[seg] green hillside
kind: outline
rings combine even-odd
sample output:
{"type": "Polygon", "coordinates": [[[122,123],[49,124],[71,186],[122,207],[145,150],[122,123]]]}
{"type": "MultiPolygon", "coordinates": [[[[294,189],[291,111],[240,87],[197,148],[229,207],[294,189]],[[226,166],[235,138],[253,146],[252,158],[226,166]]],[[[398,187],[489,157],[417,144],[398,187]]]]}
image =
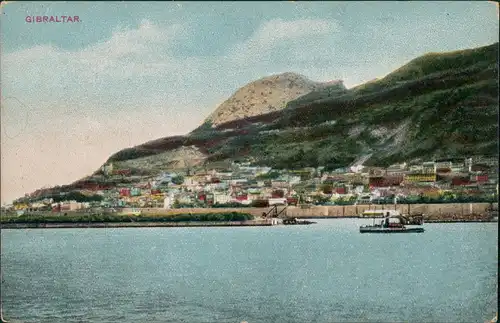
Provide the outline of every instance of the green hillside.
{"type": "Polygon", "coordinates": [[[211,150],[212,159],[218,159],[246,155],[252,156],[262,164],[283,168],[324,165],[332,168],[344,166],[353,162],[362,155],[373,154],[366,164],[387,165],[397,161],[471,155],[497,155],[498,129],[498,43],[490,46],[469,50],[440,54],[428,54],[414,60],[380,80],[345,91],[324,89],[309,94],[289,103],[281,116],[269,125],[263,126],[246,125],[246,133],[227,140],[211,150]],[[275,130],[275,133],[262,134],[263,130],[275,130]],[[382,129],[386,131],[385,135],[376,134],[382,129]]]}
{"type": "Polygon", "coordinates": [[[109,160],[116,161],[153,155],[182,146],[195,146],[206,155],[208,161],[250,158],[258,163],[280,168],[323,165],[332,168],[345,166],[364,156],[372,156],[364,163],[383,166],[397,161],[471,155],[497,155],[498,123],[498,43],[484,47],[447,53],[432,53],[418,57],[385,77],[348,90],[337,84],[314,91],[288,103],[284,110],[226,123],[214,128],[208,122],[184,137],[164,138],[119,152],[109,160]]]}

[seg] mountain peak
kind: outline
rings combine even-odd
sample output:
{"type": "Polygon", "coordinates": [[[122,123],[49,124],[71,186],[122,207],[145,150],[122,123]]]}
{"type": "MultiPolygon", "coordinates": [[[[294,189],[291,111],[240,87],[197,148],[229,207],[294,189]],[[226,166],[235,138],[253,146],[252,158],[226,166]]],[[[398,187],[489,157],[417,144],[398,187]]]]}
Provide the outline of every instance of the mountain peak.
{"type": "Polygon", "coordinates": [[[288,102],[319,88],[331,84],[312,81],[304,76],[293,72],[284,73],[267,76],[247,84],[239,89],[228,99],[221,104],[207,119],[215,126],[227,122],[246,118],[284,109],[288,102]]]}

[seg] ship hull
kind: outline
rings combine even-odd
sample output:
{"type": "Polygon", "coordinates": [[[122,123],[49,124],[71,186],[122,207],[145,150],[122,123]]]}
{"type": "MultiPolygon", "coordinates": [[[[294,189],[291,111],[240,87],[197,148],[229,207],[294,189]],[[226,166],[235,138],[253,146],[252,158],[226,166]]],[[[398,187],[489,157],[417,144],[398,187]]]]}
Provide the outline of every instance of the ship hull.
{"type": "Polygon", "coordinates": [[[423,228],[391,228],[371,227],[361,227],[360,229],[360,233],[421,233],[425,231],[423,228]]]}

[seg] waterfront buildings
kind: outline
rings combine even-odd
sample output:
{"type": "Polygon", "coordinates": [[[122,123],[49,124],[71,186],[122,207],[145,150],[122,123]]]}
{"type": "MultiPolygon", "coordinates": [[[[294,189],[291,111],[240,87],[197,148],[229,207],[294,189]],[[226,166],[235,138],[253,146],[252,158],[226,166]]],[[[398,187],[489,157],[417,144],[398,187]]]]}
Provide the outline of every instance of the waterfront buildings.
{"type": "MultiPolygon", "coordinates": [[[[181,172],[163,172],[155,176],[123,175],[129,173],[113,168],[112,164],[103,167],[107,175],[90,177],[80,182],[72,188],[91,201],[86,204],[64,200],[64,195],[57,196],[61,203],[57,210],[74,211],[96,206],[111,207],[157,207],[170,208],[183,206],[209,207],[215,205],[248,205],[268,203],[270,199],[283,198],[294,203],[335,203],[348,201],[360,203],[378,203],[391,200],[395,195],[403,199],[435,198],[465,195],[491,197],[497,194],[498,180],[497,164],[491,159],[464,158],[449,160],[428,161],[416,164],[399,163],[386,167],[357,167],[354,173],[349,167],[326,172],[324,167],[282,170],[274,170],[268,167],[259,167],[248,164],[229,164],[211,169],[206,167],[191,170],[189,175],[183,177],[181,172]],[[124,178],[128,179],[129,183],[120,181],[124,178]]],[[[18,209],[54,209],[53,204],[47,197],[53,194],[50,189],[41,189],[16,202],[12,207],[18,209]]]]}

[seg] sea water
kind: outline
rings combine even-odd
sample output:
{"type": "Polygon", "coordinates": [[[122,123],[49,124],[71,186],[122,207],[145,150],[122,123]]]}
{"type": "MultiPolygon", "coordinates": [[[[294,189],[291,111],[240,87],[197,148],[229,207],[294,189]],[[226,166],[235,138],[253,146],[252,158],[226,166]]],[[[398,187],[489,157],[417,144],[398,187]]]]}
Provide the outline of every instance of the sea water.
{"type": "Polygon", "coordinates": [[[4,319],[14,322],[206,322],[391,322],[483,322],[494,317],[497,303],[497,223],[468,223],[424,224],[425,233],[397,234],[359,234],[359,226],[372,221],[353,219],[333,219],[306,226],[244,227],[228,228],[140,228],[100,229],[38,229],[2,230],[2,250],[1,265],[3,277],[1,292],[4,319]]]}

